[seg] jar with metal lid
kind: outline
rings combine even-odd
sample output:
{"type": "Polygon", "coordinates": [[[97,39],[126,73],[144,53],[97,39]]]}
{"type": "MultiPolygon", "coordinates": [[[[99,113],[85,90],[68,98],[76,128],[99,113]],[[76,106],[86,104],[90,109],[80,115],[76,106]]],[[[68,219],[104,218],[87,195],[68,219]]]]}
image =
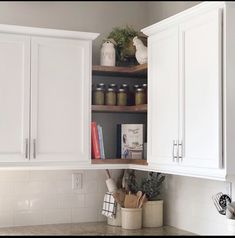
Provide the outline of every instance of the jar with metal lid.
{"type": "Polygon", "coordinates": [[[145,83],[143,84],[142,85],[142,86],[144,90],[146,99],[145,100],[147,104],[148,95],[147,88],[147,84],[145,83]]]}
{"type": "Polygon", "coordinates": [[[126,91],[127,97],[127,105],[131,105],[131,98],[129,85],[124,83],[125,84],[123,84],[119,87],[123,89],[126,91]]]}
{"type": "Polygon", "coordinates": [[[125,89],[121,88],[120,87],[117,93],[117,105],[120,106],[126,106],[127,104],[127,93],[125,89]]]}
{"type": "Polygon", "coordinates": [[[117,85],[113,83],[111,83],[110,85],[109,83],[109,88],[110,88],[114,89],[115,92],[117,92],[117,85]]]}
{"type": "Polygon", "coordinates": [[[109,87],[106,92],[105,99],[105,104],[108,105],[116,105],[116,90],[115,92],[114,88],[111,88],[109,87]]]}
{"type": "Polygon", "coordinates": [[[105,91],[100,87],[96,87],[93,92],[93,105],[104,105],[105,93],[105,91]]]}
{"type": "Polygon", "coordinates": [[[146,104],[146,98],[145,93],[143,88],[137,88],[135,94],[135,105],[146,104]]]}
{"type": "Polygon", "coordinates": [[[103,89],[105,92],[106,88],[106,87],[104,83],[99,83],[98,86],[99,87],[103,89]]]}
{"type": "Polygon", "coordinates": [[[130,93],[130,104],[128,105],[135,105],[135,99],[136,89],[140,87],[138,84],[136,84],[132,86],[130,93]]]}

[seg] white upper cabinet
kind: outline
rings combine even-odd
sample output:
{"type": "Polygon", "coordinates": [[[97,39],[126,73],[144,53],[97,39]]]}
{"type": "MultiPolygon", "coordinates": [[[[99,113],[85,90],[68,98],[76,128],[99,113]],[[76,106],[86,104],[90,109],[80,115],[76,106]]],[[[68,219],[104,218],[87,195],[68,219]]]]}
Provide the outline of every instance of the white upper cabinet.
{"type": "Polygon", "coordinates": [[[181,123],[179,140],[182,145],[182,160],[184,165],[189,165],[198,167],[219,168],[222,164],[222,99],[221,95],[222,89],[222,39],[222,20],[221,9],[215,9],[208,13],[193,17],[180,25],[180,62],[181,66],[180,71],[181,87],[180,115],[181,123]]]}
{"type": "Polygon", "coordinates": [[[235,57],[235,32],[234,28],[235,10],[235,4],[223,2],[206,2],[185,11],[146,28],[142,30],[148,36],[148,79],[149,91],[148,120],[148,157],[149,167],[153,170],[166,173],[224,180],[231,175],[235,175],[235,164],[234,160],[235,150],[234,144],[235,138],[235,128],[234,124],[235,116],[234,109],[235,69],[234,65],[235,57]],[[172,143],[176,140],[175,147],[172,143]]]}
{"type": "Polygon", "coordinates": [[[148,162],[156,162],[166,164],[172,163],[172,161],[176,159],[176,145],[178,138],[178,99],[179,97],[178,84],[178,30],[177,26],[163,31],[149,38],[148,47],[152,49],[149,52],[148,67],[150,68],[148,77],[153,80],[148,80],[149,89],[148,96],[149,94],[148,109],[148,125],[151,125],[151,129],[148,132],[148,162]]]}
{"type": "Polygon", "coordinates": [[[4,34],[0,33],[0,116],[0,161],[10,162],[9,161],[19,162],[24,161],[29,158],[29,111],[30,89],[30,38],[26,36],[22,36],[11,34],[4,34]]]}
{"type": "Polygon", "coordinates": [[[99,35],[95,33],[80,32],[4,25],[0,25],[0,123],[0,162],[20,162],[27,162],[24,164],[54,164],[49,162],[69,162],[79,162],[90,165],[90,135],[91,71],[92,41],[99,35]]]}
{"type": "Polygon", "coordinates": [[[31,48],[31,84],[32,88],[31,93],[31,158],[37,161],[65,161],[90,161],[89,154],[89,120],[89,104],[88,93],[90,89],[89,78],[90,74],[89,53],[90,42],[79,40],[61,39],[41,37],[32,37],[31,48]]]}

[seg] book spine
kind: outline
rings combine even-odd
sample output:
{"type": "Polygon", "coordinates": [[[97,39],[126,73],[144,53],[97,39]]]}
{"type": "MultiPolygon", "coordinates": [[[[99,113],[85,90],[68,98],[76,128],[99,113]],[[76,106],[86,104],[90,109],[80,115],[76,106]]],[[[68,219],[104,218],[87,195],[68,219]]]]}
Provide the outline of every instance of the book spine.
{"type": "Polygon", "coordinates": [[[103,138],[103,134],[102,127],[99,125],[97,125],[98,131],[99,140],[100,150],[100,155],[101,159],[105,159],[104,146],[103,138]]]}
{"type": "Polygon", "coordinates": [[[91,125],[91,132],[92,146],[93,158],[96,159],[100,159],[100,151],[99,144],[98,131],[96,122],[92,122],[91,125]]]}
{"type": "Polygon", "coordinates": [[[117,149],[116,154],[117,158],[121,158],[121,124],[118,124],[117,127],[117,149]]]}

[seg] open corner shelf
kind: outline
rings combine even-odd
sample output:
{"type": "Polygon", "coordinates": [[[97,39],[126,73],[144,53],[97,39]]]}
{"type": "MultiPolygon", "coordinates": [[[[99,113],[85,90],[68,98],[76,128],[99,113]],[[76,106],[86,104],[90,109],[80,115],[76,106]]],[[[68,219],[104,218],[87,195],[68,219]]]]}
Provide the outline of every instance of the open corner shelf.
{"type": "Polygon", "coordinates": [[[112,76],[132,77],[147,77],[147,64],[144,64],[140,65],[125,67],[107,66],[95,65],[92,67],[92,71],[93,75],[112,76]]]}
{"type": "Polygon", "coordinates": [[[126,106],[118,106],[100,105],[92,105],[92,111],[95,112],[113,112],[122,113],[120,112],[127,113],[147,113],[147,104],[141,104],[143,105],[126,106]]]}
{"type": "Polygon", "coordinates": [[[93,159],[91,160],[92,164],[127,164],[144,165],[148,165],[147,161],[143,159],[93,159]]]}

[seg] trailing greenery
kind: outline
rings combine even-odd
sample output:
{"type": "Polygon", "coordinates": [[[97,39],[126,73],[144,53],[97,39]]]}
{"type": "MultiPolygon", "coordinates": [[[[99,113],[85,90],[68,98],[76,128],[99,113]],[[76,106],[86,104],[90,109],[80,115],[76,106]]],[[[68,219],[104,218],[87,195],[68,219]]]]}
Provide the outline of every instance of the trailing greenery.
{"type": "Polygon", "coordinates": [[[163,182],[165,180],[165,176],[160,173],[149,172],[148,176],[147,178],[143,178],[141,184],[141,191],[147,195],[145,196],[149,199],[147,200],[157,200],[157,198],[160,194],[160,190],[163,182]]]}
{"type": "Polygon", "coordinates": [[[128,172],[128,176],[127,181],[128,189],[133,193],[137,193],[137,191],[141,191],[146,194],[147,199],[150,201],[157,200],[161,192],[161,187],[165,178],[165,177],[163,174],[155,172],[148,172],[146,177],[143,177],[140,182],[141,183],[138,183],[136,177],[135,170],[132,170],[128,172]]]}
{"type": "Polygon", "coordinates": [[[131,27],[127,25],[126,27],[114,27],[112,31],[109,33],[108,37],[109,39],[113,39],[116,43],[116,59],[117,63],[120,63],[126,61],[128,57],[133,57],[135,54],[135,49],[132,41],[134,37],[139,35],[138,32],[131,27]]]}

